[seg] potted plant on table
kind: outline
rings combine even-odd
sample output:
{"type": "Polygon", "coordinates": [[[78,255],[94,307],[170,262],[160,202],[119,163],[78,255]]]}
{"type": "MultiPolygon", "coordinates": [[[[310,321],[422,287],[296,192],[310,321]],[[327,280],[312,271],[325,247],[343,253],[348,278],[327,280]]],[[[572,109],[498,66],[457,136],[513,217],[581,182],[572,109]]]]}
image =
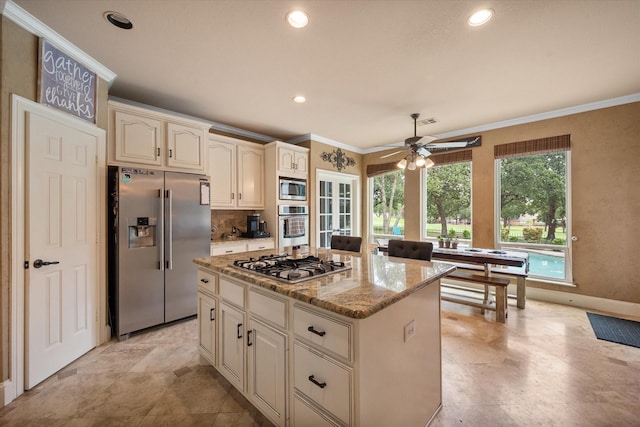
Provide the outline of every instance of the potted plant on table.
{"type": "Polygon", "coordinates": [[[444,242],[445,248],[450,248],[451,246],[451,238],[447,237],[444,242]]]}
{"type": "Polygon", "coordinates": [[[443,248],[444,246],[444,238],[443,236],[439,236],[438,238],[438,242],[439,248],[443,248]]]}
{"type": "Polygon", "coordinates": [[[451,242],[451,249],[457,249],[458,245],[458,240],[457,238],[453,238],[451,242]]]}

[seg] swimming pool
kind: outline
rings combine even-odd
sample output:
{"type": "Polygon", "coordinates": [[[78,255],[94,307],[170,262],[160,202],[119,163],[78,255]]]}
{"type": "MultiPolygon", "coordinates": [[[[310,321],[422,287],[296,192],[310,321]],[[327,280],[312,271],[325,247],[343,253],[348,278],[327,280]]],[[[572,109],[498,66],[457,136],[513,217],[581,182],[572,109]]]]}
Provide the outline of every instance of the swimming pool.
{"type": "Polygon", "coordinates": [[[529,252],[529,274],[532,275],[560,279],[565,279],[565,258],[563,257],[546,255],[534,252],[529,252]]]}

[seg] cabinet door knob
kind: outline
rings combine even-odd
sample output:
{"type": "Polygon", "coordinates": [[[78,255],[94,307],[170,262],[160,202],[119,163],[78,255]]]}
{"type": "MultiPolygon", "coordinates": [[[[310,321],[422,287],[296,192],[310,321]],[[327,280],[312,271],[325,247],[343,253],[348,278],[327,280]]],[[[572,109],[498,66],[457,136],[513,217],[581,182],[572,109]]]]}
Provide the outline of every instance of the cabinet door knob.
{"type": "Polygon", "coordinates": [[[205,278],[201,279],[201,282],[206,284],[207,283],[210,281],[207,279],[203,279],[205,278]]]}

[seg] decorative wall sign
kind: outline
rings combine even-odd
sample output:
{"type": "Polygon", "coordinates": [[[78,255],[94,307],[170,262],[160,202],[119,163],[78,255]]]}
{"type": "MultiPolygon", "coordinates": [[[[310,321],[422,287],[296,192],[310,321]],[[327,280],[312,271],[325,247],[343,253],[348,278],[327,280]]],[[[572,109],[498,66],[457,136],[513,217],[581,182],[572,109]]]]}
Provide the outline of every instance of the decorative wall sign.
{"type": "Polygon", "coordinates": [[[339,148],[330,153],[324,152],[321,154],[323,160],[329,162],[339,171],[349,166],[355,166],[356,163],[354,159],[349,157],[339,148]]]}
{"type": "Polygon", "coordinates": [[[88,69],[78,62],[53,46],[44,39],[40,39],[39,74],[39,102],[69,113],[75,116],[92,123],[96,123],[96,74],[88,69]]]}

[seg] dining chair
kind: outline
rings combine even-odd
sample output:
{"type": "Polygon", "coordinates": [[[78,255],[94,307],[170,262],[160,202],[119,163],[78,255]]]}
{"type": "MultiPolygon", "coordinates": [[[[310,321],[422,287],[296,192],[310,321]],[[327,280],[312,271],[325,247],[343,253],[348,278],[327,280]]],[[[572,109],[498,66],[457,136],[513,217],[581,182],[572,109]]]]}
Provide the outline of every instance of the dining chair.
{"type": "Polygon", "coordinates": [[[331,249],[343,250],[347,251],[356,252],[360,252],[361,250],[362,237],[348,236],[336,235],[332,235],[331,240],[331,249]]]}
{"type": "Polygon", "coordinates": [[[412,241],[393,239],[388,241],[388,256],[408,258],[430,261],[432,256],[433,246],[432,242],[412,241]]]}

